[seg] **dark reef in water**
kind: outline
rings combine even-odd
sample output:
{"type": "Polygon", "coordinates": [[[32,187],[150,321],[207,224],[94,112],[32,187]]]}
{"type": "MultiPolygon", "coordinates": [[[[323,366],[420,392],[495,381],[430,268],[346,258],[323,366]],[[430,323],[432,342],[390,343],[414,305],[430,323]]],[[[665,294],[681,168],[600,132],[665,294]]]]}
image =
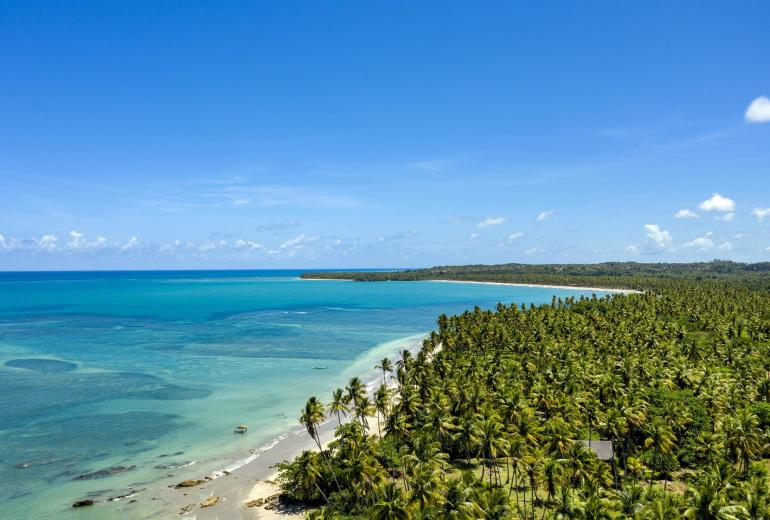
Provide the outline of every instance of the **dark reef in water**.
{"type": "Polygon", "coordinates": [[[6,367],[17,368],[22,368],[38,372],[49,373],[53,373],[73,371],[77,368],[77,364],[69,362],[58,360],[34,358],[24,358],[20,359],[14,359],[8,360],[5,364],[6,367]]]}
{"type": "Polygon", "coordinates": [[[137,467],[134,465],[130,465],[128,466],[117,466],[106,468],[83,474],[77,476],[74,480],[89,480],[94,479],[105,478],[117,473],[121,473],[125,472],[130,471],[137,467]]]}

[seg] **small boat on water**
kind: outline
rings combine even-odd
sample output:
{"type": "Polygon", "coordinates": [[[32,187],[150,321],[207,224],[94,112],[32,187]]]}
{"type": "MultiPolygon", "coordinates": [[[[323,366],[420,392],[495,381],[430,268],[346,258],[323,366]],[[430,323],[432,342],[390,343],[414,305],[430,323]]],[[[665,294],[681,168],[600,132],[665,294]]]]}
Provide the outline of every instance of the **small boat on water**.
{"type": "Polygon", "coordinates": [[[234,428],[234,434],[244,434],[248,431],[248,427],[245,425],[239,425],[234,428]]]}
{"type": "Polygon", "coordinates": [[[315,367],[311,367],[315,370],[325,370],[329,368],[325,366],[322,367],[320,366],[313,366],[315,367]]]}

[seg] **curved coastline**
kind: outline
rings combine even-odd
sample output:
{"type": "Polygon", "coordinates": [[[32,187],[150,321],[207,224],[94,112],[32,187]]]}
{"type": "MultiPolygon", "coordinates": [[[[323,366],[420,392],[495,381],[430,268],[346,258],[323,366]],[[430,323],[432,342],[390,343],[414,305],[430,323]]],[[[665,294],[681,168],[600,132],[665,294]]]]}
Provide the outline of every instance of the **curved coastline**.
{"type": "MultiPolygon", "coordinates": [[[[544,288],[566,290],[587,291],[591,291],[620,294],[642,294],[643,291],[632,289],[604,288],[563,285],[537,284],[506,282],[480,281],[470,280],[433,279],[427,279],[423,280],[407,280],[414,281],[441,283],[475,284],[488,285],[516,286],[521,287],[544,288]]],[[[309,281],[329,281],[352,282],[357,280],[346,278],[315,278],[307,276],[299,279],[309,281]]]]}
{"type": "MultiPolygon", "coordinates": [[[[278,485],[273,482],[277,474],[274,464],[292,459],[303,451],[317,449],[314,442],[301,427],[297,426],[275,438],[263,443],[261,447],[251,450],[242,458],[222,463],[219,469],[209,472],[205,475],[179,474],[173,482],[179,482],[189,479],[199,484],[177,490],[174,484],[144,493],[157,510],[152,513],[154,517],[182,518],[200,520],[209,518],[258,519],[264,520],[304,518],[304,512],[298,511],[266,509],[260,506],[247,507],[246,503],[257,500],[263,501],[279,493],[278,485]],[[220,497],[216,507],[200,507],[201,503],[213,496],[220,497]]],[[[360,373],[360,364],[372,361],[364,380],[368,391],[372,392],[382,379],[374,368],[374,359],[384,355],[391,357],[405,348],[413,352],[418,351],[426,334],[420,333],[380,344],[365,352],[342,373],[352,376],[355,372],[360,373]]],[[[319,427],[319,435],[324,446],[333,439],[337,423],[335,418],[329,418],[319,427]]],[[[134,504],[145,515],[146,498],[134,504]]],[[[129,515],[135,512],[128,509],[123,512],[129,515]]]]}

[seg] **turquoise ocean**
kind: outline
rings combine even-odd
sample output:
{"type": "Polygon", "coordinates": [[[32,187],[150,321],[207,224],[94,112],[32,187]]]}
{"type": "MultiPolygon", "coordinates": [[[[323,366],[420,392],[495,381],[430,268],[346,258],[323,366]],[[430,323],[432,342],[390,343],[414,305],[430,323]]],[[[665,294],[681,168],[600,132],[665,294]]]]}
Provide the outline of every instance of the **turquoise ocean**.
{"type": "Polygon", "coordinates": [[[505,303],[549,303],[553,295],[562,297],[592,294],[576,290],[479,284],[423,282],[367,283],[299,280],[300,271],[145,271],[135,272],[0,273],[0,461],[2,516],[6,518],[57,518],[88,514],[71,509],[72,501],[91,496],[101,502],[137,491],[141,494],[178,480],[238,464],[251,447],[266,450],[287,432],[297,428],[298,411],[310,394],[325,400],[353,374],[370,381],[378,377],[373,367],[380,358],[417,344],[435,325],[437,316],[505,303]],[[249,426],[248,435],[233,436],[233,426],[243,423],[249,426]]]}

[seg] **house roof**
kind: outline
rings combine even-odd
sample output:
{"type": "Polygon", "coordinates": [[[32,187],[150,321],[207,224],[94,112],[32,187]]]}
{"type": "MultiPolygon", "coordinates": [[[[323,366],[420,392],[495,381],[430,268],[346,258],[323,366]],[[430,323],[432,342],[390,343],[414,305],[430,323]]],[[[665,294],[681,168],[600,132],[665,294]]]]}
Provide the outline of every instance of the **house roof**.
{"type": "Polygon", "coordinates": [[[606,460],[604,461],[612,460],[614,456],[614,452],[612,442],[608,440],[587,440],[579,440],[593,451],[599,460],[606,460]]]}

